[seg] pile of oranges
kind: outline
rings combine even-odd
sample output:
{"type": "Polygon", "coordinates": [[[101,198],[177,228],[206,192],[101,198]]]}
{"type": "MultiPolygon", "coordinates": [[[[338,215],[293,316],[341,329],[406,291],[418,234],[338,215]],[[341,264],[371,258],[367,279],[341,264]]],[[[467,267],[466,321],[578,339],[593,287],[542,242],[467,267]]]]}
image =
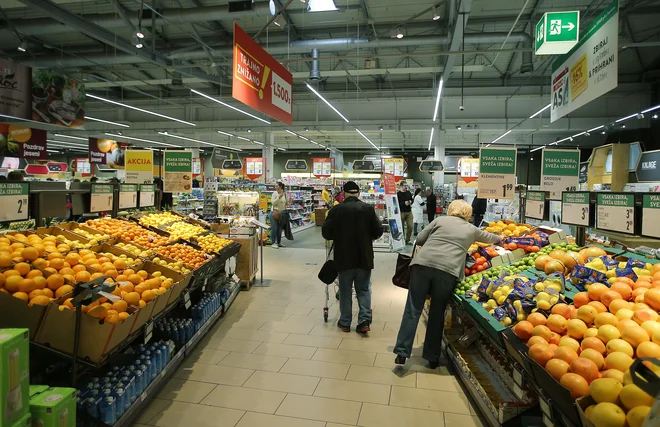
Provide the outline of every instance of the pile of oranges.
{"type": "Polygon", "coordinates": [[[80,263],[84,264],[97,271],[104,273],[105,276],[116,277],[120,271],[121,272],[130,266],[135,265],[138,261],[123,254],[118,256],[108,252],[104,253],[97,253],[90,250],[82,250],[77,253],[81,258],[80,263]]]}
{"type": "Polygon", "coordinates": [[[178,261],[182,261],[185,265],[193,269],[196,269],[200,267],[209,260],[204,252],[198,250],[186,245],[180,244],[174,244],[176,245],[164,246],[157,249],[157,252],[161,255],[178,261]]]}
{"type": "Polygon", "coordinates": [[[104,218],[95,220],[89,220],[86,225],[94,229],[110,235],[117,238],[120,238],[126,242],[132,242],[140,246],[147,248],[155,248],[169,243],[170,239],[147,230],[137,224],[137,223],[110,218],[104,218]]]}

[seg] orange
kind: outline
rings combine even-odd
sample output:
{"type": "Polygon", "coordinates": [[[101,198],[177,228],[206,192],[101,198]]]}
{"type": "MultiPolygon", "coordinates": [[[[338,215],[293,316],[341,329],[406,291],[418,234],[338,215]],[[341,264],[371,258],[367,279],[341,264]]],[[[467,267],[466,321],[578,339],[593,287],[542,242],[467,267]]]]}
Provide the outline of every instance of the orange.
{"type": "Polygon", "coordinates": [[[2,252],[1,254],[0,252],[0,266],[1,268],[5,268],[11,266],[12,262],[12,258],[10,254],[2,252]]]}
{"type": "Polygon", "coordinates": [[[145,301],[141,300],[139,300],[139,306],[140,308],[144,308],[148,305],[147,304],[145,301]]]}
{"type": "Polygon", "coordinates": [[[85,265],[79,264],[76,265],[72,267],[73,272],[76,273],[83,271],[87,271],[85,265]]]}
{"type": "Polygon", "coordinates": [[[103,277],[103,273],[96,272],[91,275],[90,280],[94,280],[98,278],[103,277]]]}
{"type": "Polygon", "coordinates": [[[64,295],[73,291],[73,287],[70,285],[64,285],[60,287],[55,291],[55,296],[58,298],[62,297],[64,295]]]}
{"type": "Polygon", "coordinates": [[[589,384],[595,379],[599,378],[599,371],[597,366],[595,362],[585,357],[579,357],[570,362],[570,372],[575,373],[583,377],[587,382],[589,384]]]}
{"type": "Polygon", "coordinates": [[[45,273],[52,274],[56,274],[57,272],[57,270],[51,267],[47,267],[43,269],[45,273]]]}
{"type": "Polygon", "coordinates": [[[128,307],[128,303],[127,302],[123,300],[120,300],[112,304],[112,308],[118,312],[119,313],[125,312],[126,311],[128,307]]]}
{"type": "Polygon", "coordinates": [[[39,270],[32,270],[27,273],[26,278],[42,277],[43,277],[43,273],[39,270]]]}
{"type": "Polygon", "coordinates": [[[130,315],[129,313],[125,312],[120,312],[118,315],[118,316],[120,320],[124,320],[128,318],[130,315]]]}
{"type": "Polygon", "coordinates": [[[64,279],[62,275],[58,274],[52,274],[46,279],[48,288],[52,290],[55,290],[64,285],[64,279]]]}
{"type": "Polygon", "coordinates": [[[57,260],[61,260],[62,264],[64,262],[63,257],[63,256],[61,253],[57,252],[51,250],[47,257],[48,260],[51,261],[51,266],[53,266],[55,269],[56,267],[52,265],[52,260],[53,261],[57,259],[57,260]]]}
{"type": "Polygon", "coordinates": [[[59,270],[59,272],[60,274],[65,275],[70,275],[75,276],[75,273],[72,268],[66,267],[65,267],[59,270]]]}
{"type": "Polygon", "coordinates": [[[118,271],[113,268],[112,268],[104,271],[104,275],[115,278],[119,277],[118,276],[118,271]]]}
{"type": "Polygon", "coordinates": [[[42,295],[39,296],[34,297],[36,298],[31,299],[28,305],[32,306],[33,305],[38,305],[47,306],[51,299],[46,296],[42,295]]]}
{"type": "Polygon", "coordinates": [[[67,281],[69,283],[75,283],[75,276],[72,274],[64,274],[63,276],[66,282],[67,281]]]}
{"type": "Polygon", "coordinates": [[[14,275],[18,276],[22,276],[21,275],[18,271],[14,269],[10,269],[3,272],[3,275],[7,278],[10,276],[14,276],[14,275]]]}
{"type": "Polygon", "coordinates": [[[127,266],[125,261],[122,259],[118,259],[114,261],[113,264],[117,270],[122,270],[126,269],[127,266]]]}
{"type": "Polygon", "coordinates": [[[88,307],[87,315],[97,318],[102,319],[104,319],[107,315],[108,309],[102,306],[98,306],[92,307],[91,303],[88,307]]]}
{"type": "Polygon", "coordinates": [[[42,292],[42,294],[52,299],[53,297],[54,299],[54,295],[53,291],[47,288],[43,289],[37,289],[42,292]]]}
{"type": "Polygon", "coordinates": [[[161,288],[162,287],[166,289],[170,289],[171,286],[173,286],[169,283],[164,282],[164,283],[161,284],[161,288]]]}
{"type": "Polygon", "coordinates": [[[28,273],[31,269],[30,265],[24,262],[19,262],[21,263],[17,263],[14,267],[14,270],[18,271],[21,276],[24,276],[28,274],[28,273]]]}
{"type": "Polygon", "coordinates": [[[30,301],[29,300],[29,295],[24,292],[16,292],[11,295],[14,297],[20,299],[26,302],[30,301]]]}
{"type": "Polygon", "coordinates": [[[148,276],[148,274],[145,270],[141,270],[137,272],[137,275],[141,277],[146,280],[148,276]]]}
{"type": "Polygon", "coordinates": [[[104,321],[108,323],[114,324],[118,323],[120,319],[119,318],[118,314],[110,314],[104,318],[104,321]]]}
{"type": "Polygon", "coordinates": [[[148,302],[151,301],[156,298],[156,294],[151,290],[145,290],[141,295],[141,299],[148,302]]]}
{"type": "Polygon", "coordinates": [[[589,394],[590,392],[589,384],[587,382],[583,377],[574,373],[569,372],[563,375],[560,380],[560,384],[566,388],[570,391],[572,397],[575,399],[589,394]]]}
{"type": "Polygon", "coordinates": [[[57,245],[57,250],[65,253],[70,251],[70,247],[66,244],[59,244],[61,245],[57,245]]]}
{"type": "Polygon", "coordinates": [[[128,276],[128,280],[134,284],[135,285],[136,285],[140,284],[143,280],[143,278],[136,274],[132,274],[128,276]]]}
{"type": "Polygon", "coordinates": [[[133,292],[134,290],[134,286],[131,282],[124,284],[120,285],[122,291],[129,292],[133,292]]]}
{"type": "Polygon", "coordinates": [[[72,298],[69,298],[65,300],[63,304],[71,309],[73,309],[74,308],[71,302],[72,300],[72,298]]]}
{"type": "Polygon", "coordinates": [[[90,264],[89,263],[89,267],[94,269],[98,271],[101,271],[101,265],[95,262],[90,264]]]}
{"type": "Polygon", "coordinates": [[[58,270],[63,268],[64,266],[64,259],[60,258],[56,258],[51,260],[49,266],[58,270]]]}
{"type": "Polygon", "coordinates": [[[110,259],[108,257],[102,256],[98,258],[98,262],[102,264],[110,262],[110,259]]]}
{"type": "Polygon", "coordinates": [[[141,295],[143,292],[150,289],[149,287],[143,284],[138,284],[138,285],[134,287],[134,291],[141,295]]]}
{"type": "Polygon", "coordinates": [[[45,296],[45,292],[44,294],[43,290],[34,290],[29,293],[29,299],[31,300],[36,297],[39,296],[45,296]]]}
{"type": "Polygon", "coordinates": [[[587,292],[580,292],[575,295],[574,300],[574,305],[577,309],[578,308],[589,303],[591,301],[587,292]]]}
{"type": "Polygon", "coordinates": [[[119,282],[124,282],[128,281],[128,276],[127,276],[124,274],[120,274],[115,277],[115,279],[119,282]]]}
{"type": "Polygon", "coordinates": [[[128,292],[124,297],[124,299],[127,303],[131,305],[135,305],[139,304],[140,300],[140,294],[136,292],[128,292]]]}
{"type": "Polygon", "coordinates": [[[39,257],[41,257],[44,255],[45,251],[45,246],[40,243],[37,243],[33,245],[34,249],[37,250],[39,257]]]}
{"type": "Polygon", "coordinates": [[[115,269],[114,265],[110,262],[103,262],[105,263],[101,263],[101,267],[100,270],[104,271],[111,270],[115,269]]]}
{"type": "Polygon", "coordinates": [[[10,246],[10,248],[14,251],[21,250],[26,247],[25,246],[25,245],[21,243],[12,243],[10,246]]]}
{"type": "Polygon", "coordinates": [[[13,275],[6,278],[5,285],[5,289],[6,289],[10,292],[15,292],[19,290],[19,288],[18,284],[23,280],[21,276],[17,275],[13,275]]]}
{"type": "Polygon", "coordinates": [[[29,293],[34,290],[37,289],[35,282],[31,279],[22,279],[18,284],[19,291],[29,293]]]}
{"type": "Polygon", "coordinates": [[[554,351],[547,345],[543,344],[536,344],[531,346],[528,351],[528,355],[533,359],[540,365],[543,367],[553,358],[554,351]]]}
{"type": "Polygon", "coordinates": [[[38,250],[32,247],[27,247],[29,248],[26,248],[21,251],[21,255],[25,260],[32,261],[36,260],[39,256],[39,254],[38,250]]]}
{"type": "Polygon", "coordinates": [[[85,271],[80,271],[76,273],[75,278],[76,282],[79,283],[85,283],[90,281],[91,279],[91,275],[89,272],[85,271]]]}

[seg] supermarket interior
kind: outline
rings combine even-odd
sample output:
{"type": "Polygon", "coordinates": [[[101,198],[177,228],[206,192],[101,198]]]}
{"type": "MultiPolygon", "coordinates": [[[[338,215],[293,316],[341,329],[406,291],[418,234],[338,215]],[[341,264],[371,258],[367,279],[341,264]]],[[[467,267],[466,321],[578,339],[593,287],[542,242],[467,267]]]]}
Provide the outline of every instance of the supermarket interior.
{"type": "Polygon", "coordinates": [[[271,427],[410,426],[421,427],[660,427],[660,0],[0,0],[0,427],[119,427],[126,426],[271,427]]]}

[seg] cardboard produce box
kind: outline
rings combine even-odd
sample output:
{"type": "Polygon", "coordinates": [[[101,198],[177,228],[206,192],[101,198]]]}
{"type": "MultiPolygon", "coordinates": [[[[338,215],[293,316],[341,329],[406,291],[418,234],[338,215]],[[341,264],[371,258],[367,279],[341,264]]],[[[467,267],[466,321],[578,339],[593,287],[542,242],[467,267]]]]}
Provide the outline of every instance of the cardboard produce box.
{"type": "Polygon", "coordinates": [[[328,209],[326,208],[316,208],[315,211],[315,220],[316,226],[321,226],[323,225],[326,218],[327,213],[328,209]]]}
{"type": "Polygon", "coordinates": [[[258,239],[256,235],[246,238],[231,238],[242,245],[237,256],[236,274],[241,281],[250,282],[258,270],[258,249],[259,251],[258,239]]]}
{"type": "Polygon", "coordinates": [[[18,422],[22,422],[23,417],[29,413],[29,336],[27,328],[18,328],[14,329],[0,329],[0,426],[11,426],[18,422]]]}
{"type": "Polygon", "coordinates": [[[14,297],[4,292],[0,292],[0,327],[7,328],[27,328],[31,339],[35,338],[40,325],[46,311],[46,306],[36,305],[30,306],[24,301],[14,297]]]}
{"type": "Polygon", "coordinates": [[[35,394],[30,397],[30,410],[33,422],[36,426],[43,427],[76,427],[76,399],[77,391],[73,388],[66,388],[58,387],[52,388],[48,387],[44,390],[35,394]]]}
{"type": "Polygon", "coordinates": [[[158,304],[153,310],[152,317],[156,315],[171,303],[178,299],[181,293],[188,285],[192,277],[190,274],[186,275],[182,274],[164,266],[148,261],[141,267],[151,275],[156,271],[161,272],[162,277],[170,278],[174,280],[173,284],[165,294],[159,296],[156,300],[158,304]]]}

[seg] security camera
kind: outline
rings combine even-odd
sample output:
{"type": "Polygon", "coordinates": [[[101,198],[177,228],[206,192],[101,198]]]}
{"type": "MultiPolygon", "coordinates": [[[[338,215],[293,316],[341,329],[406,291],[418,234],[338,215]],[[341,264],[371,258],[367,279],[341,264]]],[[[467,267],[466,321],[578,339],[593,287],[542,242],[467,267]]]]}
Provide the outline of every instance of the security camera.
{"type": "Polygon", "coordinates": [[[459,105],[459,110],[462,111],[466,110],[465,109],[465,108],[462,104],[460,107],[459,105]]]}

